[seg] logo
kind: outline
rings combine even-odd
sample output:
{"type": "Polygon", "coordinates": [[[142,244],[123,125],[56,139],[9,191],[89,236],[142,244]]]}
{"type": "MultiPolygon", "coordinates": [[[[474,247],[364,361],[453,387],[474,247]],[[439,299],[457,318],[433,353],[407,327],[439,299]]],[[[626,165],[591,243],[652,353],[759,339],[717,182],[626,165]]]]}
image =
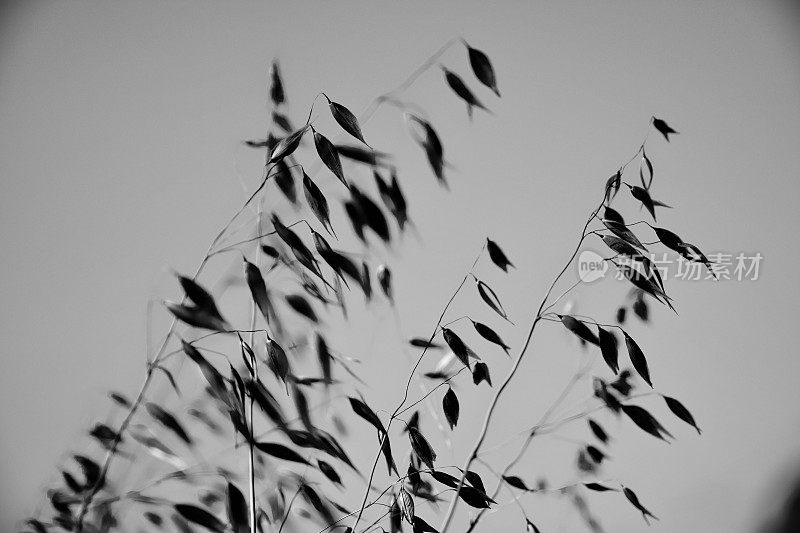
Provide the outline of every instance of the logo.
{"type": "Polygon", "coordinates": [[[608,265],[601,255],[589,250],[585,250],[579,255],[578,262],[578,271],[579,279],[585,283],[590,283],[603,278],[608,269],[608,265]]]}

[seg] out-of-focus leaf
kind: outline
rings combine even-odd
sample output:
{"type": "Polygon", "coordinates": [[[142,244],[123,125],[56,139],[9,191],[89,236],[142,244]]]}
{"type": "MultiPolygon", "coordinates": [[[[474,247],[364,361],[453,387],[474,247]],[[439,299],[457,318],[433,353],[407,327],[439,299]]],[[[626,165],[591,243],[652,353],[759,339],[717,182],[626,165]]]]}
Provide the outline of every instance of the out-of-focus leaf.
{"type": "Polygon", "coordinates": [[[339,144],[335,146],[337,152],[340,156],[356,162],[372,166],[385,166],[389,164],[386,160],[390,158],[390,155],[384,152],[366,149],[359,146],[345,145],[339,144]]]}
{"type": "Polygon", "coordinates": [[[280,405],[275,398],[264,386],[260,381],[248,380],[245,385],[250,395],[255,401],[269,419],[279,427],[285,427],[286,424],[282,410],[280,405]]]}
{"type": "Polygon", "coordinates": [[[665,138],[669,143],[669,134],[677,134],[679,133],[669,126],[664,120],[654,117],[652,119],[652,123],[656,130],[658,130],[665,138]]]}
{"type": "Polygon", "coordinates": [[[285,93],[282,80],[280,73],[279,65],[277,60],[273,60],[269,69],[270,85],[270,96],[274,105],[277,106],[285,102],[285,93]]]}
{"type": "Polygon", "coordinates": [[[155,457],[171,464],[180,470],[184,469],[187,465],[183,459],[182,459],[160,441],[146,426],[139,424],[129,425],[128,432],[132,438],[142,445],[155,457]]]}
{"type": "Polygon", "coordinates": [[[448,423],[450,426],[451,430],[456,426],[458,421],[460,408],[459,402],[457,396],[451,387],[448,389],[443,398],[443,410],[448,423]]]}
{"type": "Polygon", "coordinates": [[[441,184],[446,186],[446,182],[444,174],[444,165],[443,146],[435,130],[429,122],[412,114],[406,114],[407,119],[414,122],[422,128],[424,133],[422,137],[415,135],[415,140],[422,146],[426,153],[430,165],[435,175],[441,184]]]}
{"type": "Polygon", "coordinates": [[[694,417],[690,412],[681,402],[674,398],[666,396],[663,397],[670,411],[683,421],[694,427],[699,434],[701,434],[701,430],[696,423],[694,417]]]}
{"type": "Polygon", "coordinates": [[[270,311],[271,305],[269,300],[269,296],[264,279],[259,269],[255,264],[251,263],[245,259],[244,262],[245,272],[245,276],[252,298],[265,320],[270,323],[270,311]]]}
{"type": "Polygon", "coordinates": [[[489,59],[485,53],[472,47],[465,42],[463,43],[467,46],[469,59],[472,70],[476,77],[481,83],[489,88],[500,98],[500,93],[497,87],[496,78],[494,70],[489,59]]]}
{"type": "Polygon", "coordinates": [[[155,419],[170,430],[188,445],[192,445],[193,441],[176,417],[165,409],[155,403],[147,402],[145,406],[149,414],[155,419]]]}
{"type": "Polygon", "coordinates": [[[206,360],[194,346],[182,340],[182,347],[185,354],[198,366],[216,398],[224,403],[228,403],[228,390],[224,379],[217,369],[206,360]]]}
{"type": "Polygon", "coordinates": [[[255,447],[262,452],[276,458],[287,461],[305,464],[310,464],[305,458],[290,448],[282,444],[269,442],[256,442],[255,447]]]}
{"type": "Polygon", "coordinates": [[[487,238],[486,243],[487,250],[492,261],[494,263],[506,273],[508,266],[515,267],[508,259],[505,254],[495,241],[487,238]]]}
{"type": "Polygon", "coordinates": [[[478,385],[481,381],[486,381],[491,388],[492,384],[491,379],[488,367],[485,363],[477,362],[474,367],[472,372],[474,385],[478,385]]]}
{"type": "Polygon", "coordinates": [[[290,294],[285,296],[286,301],[292,309],[312,322],[317,323],[319,320],[313,308],[307,299],[301,295],[297,294],[290,294]]]}
{"type": "Polygon", "coordinates": [[[290,203],[297,204],[297,195],[295,181],[290,167],[286,163],[284,158],[275,163],[275,172],[271,175],[279,189],[290,203]]]}
{"type": "Polygon", "coordinates": [[[382,291],[389,301],[393,303],[393,293],[391,279],[391,270],[384,264],[378,265],[376,276],[382,291]]]}
{"type": "Polygon", "coordinates": [[[175,302],[168,301],[164,301],[164,304],[171,313],[178,319],[191,326],[210,330],[223,332],[230,329],[229,325],[223,320],[203,309],[193,306],[189,306],[175,302]]]}
{"type": "Polygon", "coordinates": [[[438,349],[443,348],[440,344],[418,337],[416,337],[409,340],[409,345],[419,348],[438,349]]]}
{"type": "Polygon", "coordinates": [[[623,306],[618,308],[615,318],[618,324],[624,324],[626,319],[627,309],[623,306]]]}
{"type": "Polygon", "coordinates": [[[332,380],[331,365],[332,357],[325,341],[321,334],[317,333],[316,336],[316,350],[322,374],[326,384],[330,384],[332,380]]]}
{"type": "Polygon", "coordinates": [[[113,446],[118,437],[118,433],[105,424],[101,423],[98,423],[90,430],[89,435],[96,439],[105,449],[110,450],[113,446]]]}
{"type": "Polygon", "coordinates": [[[276,111],[273,111],[271,117],[272,115],[272,120],[276,125],[287,133],[294,131],[294,129],[289,118],[285,115],[276,111]]]}
{"type": "Polygon", "coordinates": [[[332,466],[328,463],[322,460],[318,459],[317,461],[317,465],[319,469],[329,480],[338,485],[342,485],[340,476],[332,466]]]}
{"type": "Polygon", "coordinates": [[[131,405],[129,400],[121,393],[112,391],[113,392],[109,392],[109,397],[116,403],[121,406],[129,409],[131,405]]]}
{"type": "Polygon", "coordinates": [[[210,315],[215,317],[224,322],[224,320],[220,313],[213,296],[204,288],[192,279],[186,276],[178,275],[179,282],[188,299],[196,305],[200,309],[204,310],[210,315]]]}
{"type": "Polygon", "coordinates": [[[584,485],[587,489],[598,492],[613,491],[618,490],[598,483],[585,483],[584,485]]]}
{"type": "Polygon", "coordinates": [[[273,214],[271,220],[277,234],[291,249],[296,259],[304,266],[327,284],[323,278],[316,260],[311,252],[296,233],[282,223],[276,214],[273,214]]]}
{"type": "Polygon", "coordinates": [[[588,420],[588,424],[592,432],[598,440],[604,443],[608,443],[609,438],[607,434],[603,428],[594,420],[590,418],[588,420]]]}

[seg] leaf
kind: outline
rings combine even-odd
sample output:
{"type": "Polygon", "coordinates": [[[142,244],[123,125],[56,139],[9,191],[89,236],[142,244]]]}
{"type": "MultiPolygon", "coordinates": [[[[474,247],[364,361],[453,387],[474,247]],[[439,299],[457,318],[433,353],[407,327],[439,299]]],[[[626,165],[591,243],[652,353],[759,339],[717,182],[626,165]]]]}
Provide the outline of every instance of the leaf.
{"type": "Polygon", "coordinates": [[[279,237],[289,246],[297,260],[304,266],[327,284],[322,276],[316,261],[313,255],[296,233],[282,223],[276,214],[273,214],[271,220],[274,228],[279,237]]]}
{"type": "Polygon", "coordinates": [[[389,242],[391,238],[389,227],[387,220],[379,206],[370,198],[361,192],[355,185],[351,185],[350,191],[352,203],[358,213],[359,218],[366,226],[370,228],[385,242],[389,242]]]}
{"type": "Polygon", "coordinates": [[[410,345],[418,348],[429,349],[439,349],[443,347],[439,344],[420,337],[416,337],[409,340],[410,345]]]}
{"type": "Polygon", "coordinates": [[[604,201],[609,204],[615,197],[619,191],[621,187],[621,179],[622,175],[621,171],[618,171],[608,179],[605,186],[605,196],[604,201]]]}
{"type": "Polygon", "coordinates": [[[255,447],[262,452],[273,457],[287,461],[310,465],[305,458],[287,446],[278,443],[264,442],[256,442],[255,447]]]}
{"type": "Polygon", "coordinates": [[[129,400],[121,393],[112,391],[113,392],[109,392],[109,397],[116,403],[121,406],[129,409],[131,405],[129,400]]]}
{"type": "Polygon", "coordinates": [[[505,482],[509,485],[520,490],[527,491],[531,490],[522,479],[516,476],[505,476],[501,476],[505,482]]]}
{"type": "Polygon", "coordinates": [[[359,416],[371,424],[381,433],[386,433],[385,428],[377,414],[363,401],[359,399],[351,397],[348,397],[352,410],[359,416]]]}
{"type": "Polygon", "coordinates": [[[248,380],[245,385],[250,395],[269,419],[279,427],[284,428],[286,424],[282,410],[280,405],[274,397],[264,386],[260,381],[248,380]]]}
{"type": "Polygon", "coordinates": [[[447,421],[451,430],[456,426],[458,421],[460,408],[457,396],[451,387],[448,389],[443,398],[443,410],[447,421]]]}
{"type": "Polygon", "coordinates": [[[293,175],[289,166],[286,163],[284,158],[275,163],[275,172],[272,177],[279,189],[290,203],[297,204],[297,195],[295,183],[293,175]]]}
{"type": "Polygon", "coordinates": [[[628,241],[614,235],[605,235],[601,238],[605,244],[617,254],[629,256],[633,258],[639,257],[640,254],[638,250],[631,245],[628,241]]]}
{"type": "Polygon", "coordinates": [[[326,167],[347,187],[349,187],[344,175],[338,153],[334,145],[323,135],[315,131],[312,126],[315,145],[318,155],[326,167]]]}
{"type": "Polygon", "coordinates": [[[402,533],[402,524],[403,514],[398,504],[398,500],[395,496],[392,501],[389,514],[390,520],[390,533],[402,533]]]}
{"type": "Polygon", "coordinates": [[[265,320],[269,323],[269,315],[271,306],[265,282],[259,269],[256,265],[244,259],[245,276],[252,298],[265,320]]]}
{"type": "Polygon", "coordinates": [[[385,161],[391,157],[388,153],[372,150],[368,150],[358,146],[337,144],[335,147],[337,152],[340,156],[356,162],[365,164],[371,166],[387,166],[391,162],[385,161]]]}
{"type": "Polygon", "coordinates": [[[146,408],[149,414],[174,433],[189,446],[193,444],[192,440],[175,416],[160,406],[151,402],[146,402],[146,408]]]}
{"type": "Polygon", "coordinates": [[[176,302],[164,301],[164,304],[171,313],[178,319],[191,326],[216,331],[224,332],[229,329],[229,325],[223,320],[203,309],[197,307],[184,305],[176,302]]]}
{"type": "Polygon", "coordinates": [[[101,423],[97,423],[88,434],[96,439],[106,450],[111,450],[118,437],[118,433],[105,424],[101,423]]]}
{"type": "Polygon", "coordinates": [[[344,106],[328,99],[329,106],[332,116],[341,127],[348,133],[368,146],[369,146],[364,139],[360,126],[356,117],[351,111],[344,106]]]}
{"type": "Polygon", "coordinates": [[[621,407],[624,413],[639,427],[646,432],[662,440],[666,441],[664,435],[674,438],[648,411],[638,406],[632,405],[622,405],[621,407]]]}
{"type": "Polygon", "coordinates": [[[391,447],[390,439],[388,433],[384,433],[385,436],[382,440],[381,447],[381,451],[384,456],[387,466],[387,470],[390,476],[393,471],[399,476],[399,472],[397,470],[396,464],[393,458],[391,447]]]}
{"type": "Polygon", "coordinates": [[[272,115],[272,121],[279,127],[287,133],[294,131],[294,129],[288,117],[287,116],[276,111],[273,111],[271,117],[272,115]]]}
{"type": "Polygon", "coordinates": [[[472,113],[474,106],[488,111],[486,107],[482,104],[466,85],[460,76],[442,66],[446,81],[450,87],[460,98],[466,102],[467,106],[468,116],[472,118],[472,113]]]}
{"type": "Polygon", "coordinates": [[[320,470],[329,480],[338,485],[342,485],[340,477],[334,468],[328,463],[322,460],[317,459],[317,465],[320,470]]]}
{"type": "Polygon", "coordinates": [[[188,465],[177,455],[160,441],[146,426],[139,424],[134,424],[127,429],[131,437],[147,449],[149,453],[155,457],[171,464],[182,471],[188,465]]]}
{"type": "Polygon", "coordinates": [[[316,332],[316,347],[317,355],[323,377],[326,385],[329,385],[332,381],[331,365],[332,357],[328,348],[325,340],[320,333],[316,332]]]}
{"type": "Polygon", "coordinates": [[[598,327],[598,342],[601,349],[601,353],[606,363],[613,372],[617,374],[619,369],[618,358],[617,338],[610,332],[599,326],[598,327]]]}
{"type": "Polygon", "coordinates": [[[649,179],[646,181],[644,175],[641,164],[639,169],[640,179],[642,186],[645,190],[649,190],[649,189],[652,184],[654,174],[653,173],[653,166],[650,160],[647,156],[643,146],[642,148],[642,161],[645,165],[648,170],[648,175],[649,179]]]}
{"type": "Polygon", "coordinates": [[[616,489],[597,483],[585,483],[584,485],[587,489],[598,492],[612,491],[616,491],[616,489]]]}
{"type": "Polygon", "coordinates": [[[313,213],[323,226],[328,233],[335,237],[336,236],[330,221],[329,208],[326,198],[321,191],[304,171],[303,184],[305,197],[308,204],[313,213]]]}
{"type": "Polygon", "coordinates": [[[436,529],[426,522],[421,518],[417,516],[413,516],[412,523],[413,533],[439,533],[436,529]]]}
{"type": "Polygon", "coordinates": [[[213,296],[204,288],[197,283],[192,279],[182,275],[178,275],[179,282],[187,297],[190,300],[200,309],[224,322],[224,320],[219,311],[213,296]]]}
{"type": "Polygon", "coordinates": [[[588,424],[591,430],[597,439],[604,443],[608,443],[609,437],[605,431],[597,422],[590,418],[588,420],[588,424]]]}
{"type": "Polygon", "coordinates": [[[679,133],[669,126],[664,120],[654,117],[652,119],[653,126],[663,135],[665,139],[669,142],[669,134],[677,134],[679,133]]]}
{"type": "Polygon", "coordinates": [[[507,321],[511,322],[501,304],[495,292],[487,285],[483,282],[475,278],[479,294],[484,301],[488,305],[496,312],[507,321]]]}
{"type": "Polygon", "coordinates": [[[640,201],[645,208],[646,208],[656,222],[656,217],[655,208],[657,205],[663,207],[671,207],[662,202],[658,202],[652,198],[647,190],[641,187],[628,185],[627,184],[633,197],[640,201]]]}
{"type": "Polygon", "coordinates": [[[586,452],[591,458],[595,463],[599,464],[607,457],[604,453],[594,446],[588,445],[586,448],[586,452]]]}
{"type": "Polygon", "coordinates": [[[470,320],[478,334],[488,341],[493,343],[499,346],[509,355],[509,346],[507,346],[496,332],[489,327],[484,324],[470,320]]]}
{"type": "Polygon", "coordinates": [[[490,258],[495,264],[505,272],[507,272],[507,266],[515,267],[508,259],[500,247],[492,240],[487,238],[486,245],[490,258]]]}
{"type": "Polygon", "coordinates": [[[683,421],[694,427],[699,434],[701,434],[701,430],[697,425],[692,415],[686,407],[681,402],[674,398],[664,396],[664,399],[670,411],[683,421]]]}
{"type": "Polygon", "coordinates": [[[233,484],[228,481],[227,488],[227,492],[226,509],[229,522],[233,529],[234,533],[248,533],[250,526],[249,507],[242,492],[233,484]]]}
{"type": "Polygon", "coordinates": [[[408,434],[412,449],[414,453],[421,462],[427,465],[429,469],[434,469],[434,462],[436,458],[436,453],[422,434],[415,428],[409,428],[408,434]]]}
{"type": "Polygon", "coordinates": [[[462,340],[457,334],[448,328],[444,327],[442,329],[443,337],[448,346],[454,354],[465,366],[469,368],[469,356],[479,358],[462,340]]]}
{"type": "Polygon", "coordinates": [[[391,281],[392,276],[391,271],[384,263],[378,266],[376,275],[380,286],[382,291],[387,298],[393,303],[393,293],[391,281]]]}
{"type": "Polygon", "coordinates": [[[647,509],[641,504],[636,494],[630,489],[626,487],[623,487],[623,492],[626,497],[630,502],[635,507],[641,512],[644,519],[649,526],[648,516],[654,518],[652,519],[658,520],[658,518],[654,515],[647,509]]]}
{"type": "Polygon", "coordinates": [[[183,340],[182,341],[182,347],[185,354],[198,366],[216,398],[224,403],[228,403],[228,390],[224,379],[217,369],[206,360],[195,347],[183,340]]]}
{"type": "Polygon", "coordinates": [[[444,174],[444,167],[443,146],[436,132],[430,123],[412,114],[407,113],[405,116],[416,123],[423,128],[424,133],[424,137],[420,139],[417,135],[414,139],[422,146],[426,153],[430,165],[435,175],[441,184],[446,186],[446,182],[444,174]]]}
{"type": "Polygon", "coordinates": [[[642,351],[637,344],[627,333],[623,331],[628,352],[632,365],[637,372],[652,388],[653,386],[651,381],[648,367],[646,359],[642,351]]]}
{"type": "Polygon", "coordinates": [[[298,147],[303,135],[309,130],[310,125],[306,124],[283,139],[274,147],[268,160],[268,164],[272,164],[292,154],[298,147]]]}
{"type": "Polygon", "coordinates": [[[493,90],[498,97],[500,97],[500,93],[497,87],[495,73],[490,61],[486,54],[481,51],[470,46],[465,41],[468,51],[468,55],[471,67],[477,79],[484,85],[493,90]]]}
{"type": "Polygon", "coordinates": [[[530,533],[540,533],[539,529],[534,523],[529,520],[531,519],[526,518],[526,531],[530,533]]]}
{"type": "Polygon", "coordinates": [[[297,294],[292,294],[284,296],[286,301],[292,309],[312,322],[316,323],[319,322],[318,318],[313,308],[306,298],[297,294]]]}
{"type": "Polygon", "coordinates": [[[276,342],[269,337],[266,344],[269,367],[281,381],[285,383],[290,371],[290,364],[287,356],[283,348],[276,342]]]}
{"type": "Polygon", "coordinates": [[[271,82],[270,87],[270,96],[274,105],[277,106],[285,102],[285,94],[283,85],[277,60],[274,59],[270,67],[269,74],[271,82]]]}
{"type": "Polygon", "coordinates": [[[492,384],[491,379],[488,367],[485,363],[477,362],[474,367],[472,372],[473,376],[473,381],[476,386],[482,381],[486,381],[491,388],[492,384]]]}
{"type": "Polygon", "coordinates": [[[486,494],[486,489],[480,475],[473,471],[467,471],[465,477],[466,480],[474,487],[478,490],[485,494],[486,494]]]}
{"type": "Polygon", "coordinates": [[[467,504],[474,508],[485,509],[490,507],[490,502],[486,499],[489,497],[474,488],[464,485],[461,488],[458,492],[459,497],[467,504]]]}
{"type": "Polygon", "coordinates": [[[557,315],[565,327],[574,334],[580,338],[592,344],[599,346],[599,338],[590,330],[588,326],[581,321],[569,315],[557,315]]]}
{"type": "Polygon", "coordinates": [[[399,491],[400,495],[400,507],[403,517],[407,522],[412,523],[414,516],[415,508],[414,501],[411,495],[405,488],[401,486],[399,491]]]}
{"type": "Polygon", "coordinates": [[[222,522],[209,512],[197,506],[189,504],[175,504],[174,508],[181,516],[190,522],[197,524],[217,533],[224,533],[226,528],[222,522]]]}

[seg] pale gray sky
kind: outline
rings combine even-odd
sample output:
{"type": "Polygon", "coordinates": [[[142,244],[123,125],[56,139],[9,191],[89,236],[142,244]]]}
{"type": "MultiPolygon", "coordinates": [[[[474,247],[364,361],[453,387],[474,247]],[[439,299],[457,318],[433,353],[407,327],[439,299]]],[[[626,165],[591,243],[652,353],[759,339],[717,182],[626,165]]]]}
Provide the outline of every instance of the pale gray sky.
{"type": "MultiPolygon", "coordinates": [[[[669,144],[653,137],[647,147],[655,166],[657,196],[677,209],[663,211],[658,221],[709,251],[760,253],[764,256],[759,281],[667,282],[681,316],[657,309],[652,327],[631,326],[648,354],[656,387],[685,401],[705,430],[701,438],[660,410],[678,440],[669,447],[621,423],[612,461],[604,474],[628,483],[660,518],[651,531],[751,531],[800,460],[800,362],[797,356],[797,241],[800,152],[800,39],[797,10],[787,2],[724,2],[471,2],[236,2],[7,2],[0,10],[0,218],[3,369],[0,378],[0,530],[6,531],[33,509],[66,453],[85,448],[84,429],[108,414],[107,389],[135,392],[144,370],[146,304],[149,298],[178,296],[169,268],[192,272],[211,238],[259,181],[261,156],[241,146],[241,139],[261,136],[266,123],[266,65],[280,57],[294,121],[301,122],[319,90],[357,111],[398,83],[448,39],[462,36],[492,57],[503,98],[480,92],[493,114],[476,111],[472,124],[433,68],[404,97],[425,107],[442,136],[451,168],[449,193],[439,189],[395,110],[383,109],[363,129],[376,146],[397,152],[402,183],[423,242],[407,237],[395,252],[376,252],[393,265],[403,328],[410,336],[429,333],[445,302],[488,234],[500,242],[518,268],[506,277],[484,262],[478,268],[502,297],[510,315],[522,325],[567,254],[605,179],[636,151],[652,114],[664,118],[680,132],[669,144]]],[[[538,416],[572,372],[578,348],[555,324],[536,339],[518,386],[509,391],[487,446],[497,445],[538,416]]],[[[401,385],[390,377],[407,373],[406,359],[386,347],[397,347],[392,316],[386,305],[374,303],[370,334],[346,342],[373,386],[365,392],[378,408],[392,409],[401,385]]],[[[609,322],[627,287],[611,280],[576,291],[581,312],[609,322]]],[[[488,396],[485,390],[462,402],[466,415],[442,460],[461,465],[488,396]]],[[[590,501],[610,532],[642,531],[641,518],[621,499],[600,495],[590,501]]],[[[532,481],[555,457],[570,461],[573,451],[565,441],[543,439],[517,473],[532,481]]],[[[549,530],[558,530],[564,509],[553,500],[531,498],[524,502],[549,530]]],[[[467,77],[466,56],[457,45],[441,61],[467,77]]],[[[513,505],[486,522],[521,528],[513,505]]],[[[498,325],[508,342],[519,347],[525,329],[498,325]]],[[[479,309],[477,299],[463,298],[449,318],[479,309]]],[[[160,311],[153,316],[155,334],[164,331],[168,318],[160,311]]],[[[505,373],[506,360],[494,358],[496,380],[505,373]]],[[[319,180],[336,198],[335,180],[329,175],[319,180]]],[[[564,531],[582,531],[573,519],[564,531]]],[[[236,257],[220,260],[218,272],[236,257]]],[[[577,406],[589,388],[570,401],[577,406]]]]}

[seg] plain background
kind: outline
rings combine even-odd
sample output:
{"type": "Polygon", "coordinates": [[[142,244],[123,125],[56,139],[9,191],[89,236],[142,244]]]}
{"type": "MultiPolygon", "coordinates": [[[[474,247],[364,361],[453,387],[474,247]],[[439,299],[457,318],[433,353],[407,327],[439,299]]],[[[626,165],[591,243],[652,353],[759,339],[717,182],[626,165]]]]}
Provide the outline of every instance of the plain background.
{"type": "MultiPolygon", "coordinates": [[[[403,97],[426,108],[446,144],[451,191],[439,189],[396,111],[385,107],[363,129],[378,148],[396,149],[402,182],[422,241],[408,235],[393,252],[376,247],[377,257],[393,265],[401,324],[408,335],[426,335],[488,234],[501,243],[518,268],[506,276],[483,261],[477,269],[502,297],[518,328],[500,324],[472,297],[459,300],[449,318],[470,312],[495,325],[510,344],[520,346],[528,316],[570,249],[606,178],[636,151],[652,114],[664,118],[680,132],[669,144],[652,134],[647,146],[656,171],[654,195],[677,208],[661,211],[659,221],[708,251],[762,253],[759,281],[667,282],[681,316],[656,308],[653,326],[631,325],[648,355],[657,389],[685,401],[704,430],[702,438],[651,403],[678,439],[669,447],[625,424],[607,423],[618,438],[604,476],[625,481],[660,518],[651,531],[750,531],[774,509],[800,460],[800,363],[797,356],[798,174],[800,163],[800,12],[789,2],[721,2],[405,2],[399,3],[5,2],[0,10],[0,205],[2,370],[0,374],[0,530],[7,531],[36,507],[66,453],[86,449],[85,428],[108,413],[108,388],[134,393],[144,371],[147,299],[179,296],[169,269],[192,272],[211,238],[259,181],[261,155],[242,146],[241,139],[263,137],[266,120],[267,65],[280,57],[294,122],[302,122],[315,95],[323,90],[355,111],[398,83],[448,39],[462,36],[492,57],[503,97],[499,100],[470,77],[463,47],[453,46],[441,61],[465,77],[493,113],[476,112],[472,123],[434,67],[403,97]]],[[[555,325],[543,328],[492,429],[487,448],[506,441],[522,424],[531,426],[573,370],[579,347],[555,325]]],[[[392,409],[408,362],[400,353],[387,304],[375,302],[370,337],[347,340],[371,386],[363,391],[378,409],[392,409]]],[[[452,450],[440,449],[440,461],[461,465],[489,394],[483,389],[464,400],[452,450]]],[[[574,292],[579,311],[610,321],[627,288],[610,280],[574,292]]],[[[603,494],[589,500],[609,532],[642,531],[643,521],[622,498],[603,494]]],[[[566,440],[542,439],[516,473],[532,482],[555,461],[571,462],[575,447],[566,440]]],[[[562,501],[533,497],[522,500],[544,531],[582,531],[562,501]]],[[[487,523],[522,530],[519,513],[509,505],[487,523]]],[[[486,349],[498,382],[508,365],[502,354],[486,349]]],[[[320,173],[319,182],[334,197],[344,197],[331,174],[320,173]]],[[[164,330],[168,317],[158,310],[152,320],[156,333],[164,330]]],[[[621,200],[631,220],[639,215],[634,202],[621,200]]],[[[567,404],[577,404],[590,393],[587,384],[567,404]]],[[[315,116],[331,132],[332,126],[318,105],[315,116]]],[[[568,474],[554,473],[553,484],[568,480],[568,474]]],[[[583,425],[572,436],[587,438],[583,425]]]]}

